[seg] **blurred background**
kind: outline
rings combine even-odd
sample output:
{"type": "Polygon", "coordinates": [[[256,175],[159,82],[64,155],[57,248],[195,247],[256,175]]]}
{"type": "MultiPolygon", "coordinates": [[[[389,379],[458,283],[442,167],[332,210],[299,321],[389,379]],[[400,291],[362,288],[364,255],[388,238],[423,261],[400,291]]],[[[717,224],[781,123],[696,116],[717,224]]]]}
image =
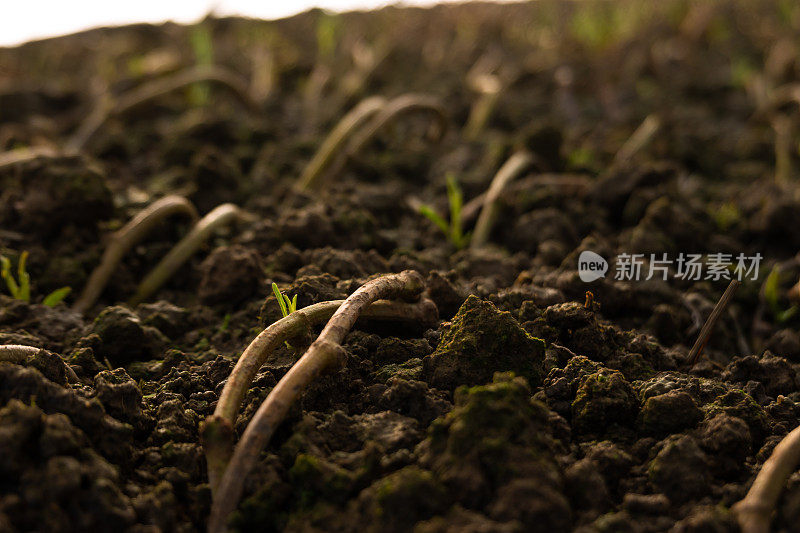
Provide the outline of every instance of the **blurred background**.
{"type": "Polygon", "coordinates": [[[211,12],[218,16],[240,16],[267,19],[274,19],[289,16],[314,7],[337,11],[373,9],[389,5],[427,5],[452,2],[454,0],[408,0],[399,3],[388,0],[289,0],[280,2],[257,0],[179,0],[166,2],[161,0],[143,0],[135,2],[108,2],[100,0],[75,0],[68,2],[49,0],[32,0],[25,2],[16,2],[4,8],[4,14],[0,19],[0,46],[14,46],[32,40],[58,36],[100,26],[113,26],[143,22],[156,23],[171,21],[183,23],[196,22],[211,12]]]}

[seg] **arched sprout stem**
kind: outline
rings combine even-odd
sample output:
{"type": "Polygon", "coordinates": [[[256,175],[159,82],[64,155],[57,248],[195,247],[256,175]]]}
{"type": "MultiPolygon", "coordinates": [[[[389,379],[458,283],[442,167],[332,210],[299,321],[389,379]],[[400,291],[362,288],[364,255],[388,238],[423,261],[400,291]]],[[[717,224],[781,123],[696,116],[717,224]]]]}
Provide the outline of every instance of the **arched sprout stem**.
{"type": "Polygon", "coordinates": [[[79,152],[110,118],[124,114],[149,101],[200,82],[214,82],[226,88],[244,105],[250,110],[256,112],[259,108],[258,103],[251,97],[245,80],[225,68],[212,65],[197,65],[172,75],[147,82],[132,90],[95,108],[72,135],[64,146],[67,153],[79,152]]]}
{"type": "Polygon", "coordinates": [[[532,154],[524,149],[514,153],[500,168],[493,179],[483,201],[483,205],[470,242],[470,247],[475,248],[483,246],[488,242],[491,231],[499,211],[499,198],[508,185],[534,162],[534,158],[532,154]]]}
{"type": "Polygon", "coordinates": [[[226,203],[215,208],[196,223],[185,237],[179,241],[161,261],[149,272],[139,285],[135,294],[129,301],[130,306],[135,306],[153,295],[208,239],[218,228],[226,226],[238,218],[243,218],[244,214],[235,204],[226,203]]]}
{"type": "MultiPolygon", "coordinates": [[[[7,362],[15,364],[24,364],[28,358],[36,355],[43,349],[31,346],[10,344],[11,345],[0,345],[0,362],[7,362]]],[[[68,364],[64,363],[65,372],[68,381],[72,383],[78,383],[79,379],[75,372],[68,364]]]]}
{"type": "Polygon", "coordinates": [[[345,115],[340,120],[325,140],[303,171],[298,181],[298,187],[302,190],[314,190],[320,187],[320,180],[325,171],[331,164],[355,130],[362,126],[365,122],[382,108],[386,101],[383,97],[373,96],[363,100],[345,115]]]}
{"type": "Polygon", "coordinates": [[[740,526],[742,533],[769,533],[772,514],[789,477],[795,470],[800,462],[800,427],[790,432],[777,445],[769,458],[764,464],[744,499],[733,505],[732,510],[740,526]]]}
{"type": "MultiPolygon", "coordinates": [[[[230,459],[233,449],[233,428],[243,400],[257,372],[273,352],[284,343],[299,338],[310,338],[312,327],[329,319],[345,300],[336,300],[314,304],[294,312],[270,325],[255,338],[240,356],[223,389],[213,415],[207,418],[201,429],[212,493],[216,491],[219,480],[230,459]]],[[[382,300],[375,302],[364,310],[363,317],[384,321],[398,321],[433,326],[437,317],[435,306],[428,299],[414,304],[382,300]]]]}
{"type": "Polygon", "coordinates": [[[108,281],[125,254],[138,243],[161,222],[172,215],[179,214],[189,217],[193,222],[199,218],[193,205],[186,198],[172,195],[157,200],[137,214],[131,221],[114,234],[109,245],[106,249],[99,264],[92,273],[79,298],[73,306],[74,310],[82,314],[86,313],[94,304],[100,296],[108,281]]]}
{"type": "Polygon", "coordinates": [[[424,287],[422,277],[416,271],[405,271],[399,274],[388,275],[369,281],[353,293],[335,312],[319,336],[300,359],[278,383],[258,409],[235,449],[232,457],[220,480],[218,489],[213,499],[208,531],[212,533],[225,532],[227,517],[236,507],[243,491],[244,481],[277,427],[283,420],[290,407],[304,389],[322,373],[342,366],[345,361],[345,352],[341,344],[363,310],[378,299],[393,299],[412,300],[418,298],[424,287]]]}

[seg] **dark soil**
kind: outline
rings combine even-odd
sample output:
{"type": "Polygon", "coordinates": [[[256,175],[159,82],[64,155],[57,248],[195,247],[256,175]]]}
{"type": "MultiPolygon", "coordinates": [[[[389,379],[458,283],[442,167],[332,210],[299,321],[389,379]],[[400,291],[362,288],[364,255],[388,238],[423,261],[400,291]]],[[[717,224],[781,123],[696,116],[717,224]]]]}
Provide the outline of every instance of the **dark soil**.
{"type": "MultiPolygon", "coordinates": [[[[298,296],[298,307],[347,296],[373,275],[414,268],[422,273],[442,319],[436,330],[362,326],[346,338],[347,367],[317,380],[292,410],[251,473],[231,527],[239,531],[602,532],[738,532],[730,507],[744,496],[765,458],[800,418],[800,316],[778,316],[791,305],[784,295],[800,273],[800,175],[776,182],[774,117],[797,120],[791,104],[769,112],[759,108],[758,91],[800,81],[800,7],[793,2],[696,2],[542,3],[393,9],[331,17],[315,11],[277,22],[207,18],[215,61],[246,78],[261,100],[261,113],[250,112],[216,86],[205,103],[188,90],[166,95],[108,122],[78,155],[42,157],[0,169],[0,252],[14,260],[28,250],[33,304],[0,295],[0,344],[25,344],[45,349],[24,364],[0,363],[0,531],[203,531],[211,498],[197,426],[211,412],[237,357],[261,329],[281,316],[270,283],[298,296]],[[222,202],[234,202],[255,216],[217,234],[155,297],[133,309],[124,305],[139,281],[188,229],[181,219],[163,225],[125,257],[99,302],[86,317],[69,310],[114,232],[144,206],[165,194],[185,194],[203,215],[222,202]],[[759,280],[745,280],[694,368],[686,358],[703,321],[727,285],[725,281],[580,281],[576,266],[583,249],[609,257],[622,253],[761,253],[759,280]],[[296,193],[293,184],[335,122],[366,95],[394,96],[408,92],[432,93],[444,102],[452,128],[438,145],[423,140],[430,117],[410,115],[377,136],[322,193],[296,193]],[[499,166],[520,146],[537,156],[531,177],[506,196],[488,248],[456,251],[432,223],[405,204],[412,195],[447,213],[445,175],[455,172],[467,201],[484,192],[499,166]],[[474,65],[494,71],[506,86],[484,130],[471,142],[461,132],[478,97],[467,78],[474,65]],[[615,154],[647,116],[655,112],[663,124],[653,141],[628,160],[613,165],[615,154]],[[74,289],[64,305],[44,307],[42,297],[62,285],[74,289]],[[763,289],[773,267],[780,273],[777,293],[763,289]],[[384,57],[372,70],[358,69],[369,53],[384,57]],[[67,382],[67,363],[81,382],[67,382]]],[[[195,65],[190,36],[196,29],[171,24],[104,29],[0,50],[0,152],[27,146],[61,147],[94,106],[154,78],[195,65]]],[[[257,375],[236,426],[237,439],[259,405],[297,357],[282,347],[257,375]]],[[[792,476],[773,520],[776,531],[795,531],[800,517],[800,474],[792,476]]],[[[798,130],[795,123],[788,162],[798,169],[798,130]]]]}

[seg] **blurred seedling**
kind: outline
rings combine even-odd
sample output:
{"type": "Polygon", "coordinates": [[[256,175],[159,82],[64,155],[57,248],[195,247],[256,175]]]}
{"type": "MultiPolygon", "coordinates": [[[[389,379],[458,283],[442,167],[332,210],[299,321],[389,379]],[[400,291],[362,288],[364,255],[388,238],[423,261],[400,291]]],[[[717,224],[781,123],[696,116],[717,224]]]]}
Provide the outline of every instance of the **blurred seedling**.
{"type": "Polygon", "coordinates": [[[764,283],[763,296],[773,316],[778,324],[784,324],[793,318],[798,313],[798,305],[792,305],[786,309],[781,303],[780,292],[781,279],[779,267],[775,266],[771,271],[764,283]]]}
{"type": "Polygon", "coordinates": [[[435,134],[430,138],[434,142],[441,140],[447,130],[448,122],[444,107],[439,99],[430,95],[409,93],[387,100],[379,96],[373,96],[365,98],[341,118],[325,139],[315,154],[306,166],[298,180],[298,188],[305,191],[318,190],[329,183],[346,166],[347,162],[354,158],[384,129],[403,115],[413,112],[424,112],[434,115],[437,127],[435,134]]]}
{"type": "MultiPolygon", "coordinates": [[[[207,24],[201,23],[194,26],[190,31],[190,42],[195,58],[196,65],[200,67],[207,67],[214,64],[214,57],[213,42],[210,30],[207,24]]],[[[203,81],[192,84],[189,89],[189,99],[192,104],[197,107],[201,107],[208,104],[210,97],[210,86],[208,82],[203,81]]]]}
{"type": "MultiPolygon", "coordinates": [[[[26,302],[30,302],[30,277],[26,270],[26,266],[28,255],[28,251],[23,251],[20,256],[17,265],[17,278],[15,278],[11,268],[11,262],[7,257],[0,255],[0,275],[4,280],[11,295],[14,299],[21,300],[26,302]]],[[[71,287],[62,287],[57,289],[45,296],[42,302],[45,306],[53,307],[62,301],[71,291],[71,287]]]]}
{"type": "Polygon", "coordinates": [[[436,225],[445,235],[450,243],[458,250],[465,248],[469,243],[471,237],[471,233],[464,233],[462,226],[463,193],[454,174],[450,172],[447,176],[447,192],[450,214],[449,222],[440,216],[433,208],[427,205],[421,205],[418,209],[420,213],[436,225]]]}

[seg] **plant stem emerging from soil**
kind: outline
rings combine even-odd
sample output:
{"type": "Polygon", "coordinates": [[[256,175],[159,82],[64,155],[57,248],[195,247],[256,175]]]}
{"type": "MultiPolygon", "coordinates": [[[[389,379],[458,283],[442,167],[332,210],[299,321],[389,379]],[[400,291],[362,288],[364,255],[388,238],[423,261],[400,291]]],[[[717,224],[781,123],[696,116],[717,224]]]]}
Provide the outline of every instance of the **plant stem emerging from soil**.
{"type": "MultiPolygon", "coordinates": [[[[29,357],[34,356],[42,350],[42,348],[24,345],[0,345],[0,362],[7,362],[15,364],[23,364],[29,357]]],[[[68,381],[72,383],[78,383],[79,379],[75,372],[68,364],[64,363],[64,367],[68,381]]]]}
{"type": "Polygon", "coordinates": [[[483,246],[488,242],[490,234],[500,208],[498,200],[500,196],[510,182],[534,162],[533,157],[528,151],[522,150],[516,152],[503,164],[494,177],[484,198],[483,205],[469,247],[476,248],[483,246]]]}
{"type": "Polygon", "coordinates": [[[92,273],[81,295],[72,308],[82,314],[87,312],[96,302],[122,258],[128,251],[150,233],[154,227],[166,218],[175,214],[183,214],[187,216],[194,222],[199,218],[193,205],[186,198],[179,196],[168,196],[154,202],[139,213],[121,229],[116,232],[104,253],[100,263],[92,273]]]}
{"type": "Polygon", "coordinates": [[[386,101],[383,97],[373,96],[363,100],[344,116],[337,124],[322,144],[311,160],[304,169],[299,179],[299,189],[304,190],[314,190],[320,187],[320,179],[324,172],[342,149],[355,130],[359,128],[385,105],[386,101]]]}
{"type": "Polygon", "coordinates": [[[650,143],[661,128],[661,120],[655,115],[652,114],[647,116],[623,145],[616,154],[613,162],[613,166],[618,166],[623,164],[630,160],[650,143]]]}
{"type": "Polygon", "coordinates": [[[300,359],[278,383],[261,405],[246,429],[220,481],[217,493],[214,495],[208,529],[210,533],[225,532],[227,517],[236,507],[241,496],[245,479],[274,432],[300,393],[324,371],[338,368],[344,365],[346,355],[341,343],[364,309],[378,299],[400,299],[410,301],[418,298],[424,288],[422,277],[416,271],[405,271],[399,274],[386,275],[367,282],[346,299],[333,315],[317,339],[300,359]]]}
{"type": "Polygon", "coordinates": [[[775,448],[770,457],[764,464],[744,499],[735,504],[732,509],[741,529],[742,533],[769,533],[771,517],[783,488],[800,461],[800,427],[790,432],[775,448]]]}
{"type": "Polygon", "coordinates": [[[444,107],[439,99],[430,95],[412,93],[399,96],[389,101],[370,122],[365,125],[362,129],[356,132],[348,146],[347,155],[352,157],[358,154],[370,140],[374,138],[380,130],[403,114],[418,111],[428,112],[435,116],[437,125],[436,133],[433,138],[434,142],[440,140],[447,131],[448,121],[444,107]]]}
{"type": "MultiPolygon", "coordinates": [[[[311,338],[311,327],[329,319],[345,300],[337,300],[314,304],[294,312],[270,325],[255,338],[242,354],[224,386],[213,415],[207,418],[201,429],[212,493],[216,491],[217,485],[233,451],[233,429],[241,404],[252,381],[260,368],[281,344],[300,337],[311,338]]],[[[429,299],[414,303],[395,302],[382,300],[373,303],[362,312],[364,317],[382,320],[402,321],[431,326],[435,325],[438,315],[435,305],[429,299]]]]}
{"type": "Polygon", "coordinates": [[[732,279],[720,299],[715,306],[709,316],[702,328],[695,343],[689,353],[690,366],[694,366],[699,358],[717,322],[722,314],[729,304],[741,282],[735,279],[732,279]]]}
{"type": "Polygon", "coordinates": [[[215,208],[197,222],[186,236],[173,247],[170,251],[150,272],[139,285],[135,295],[130,299],[129,304],[134,306],[149,298],[153,294],[205,243],[215,230],[226,225],[243,216],[242,211],[235,204],[226,203],[215,208]]]}
{"type": "Polygon", "coordinates": [[[237,75],[226,69],[212,65],[199,65],[166,77],[150,81],[126,93],[106,104],[101,104],[88,116],[66,143],[65,148],[66,153],[79,152],[97,132],[110,118],[124,114],[141,105],[154,99],[200,82],[214,82],[230,90],[232,94],[250,110],[256,112],[259,108],[258,104],[250,95],[245,81],[237,75]]]}

